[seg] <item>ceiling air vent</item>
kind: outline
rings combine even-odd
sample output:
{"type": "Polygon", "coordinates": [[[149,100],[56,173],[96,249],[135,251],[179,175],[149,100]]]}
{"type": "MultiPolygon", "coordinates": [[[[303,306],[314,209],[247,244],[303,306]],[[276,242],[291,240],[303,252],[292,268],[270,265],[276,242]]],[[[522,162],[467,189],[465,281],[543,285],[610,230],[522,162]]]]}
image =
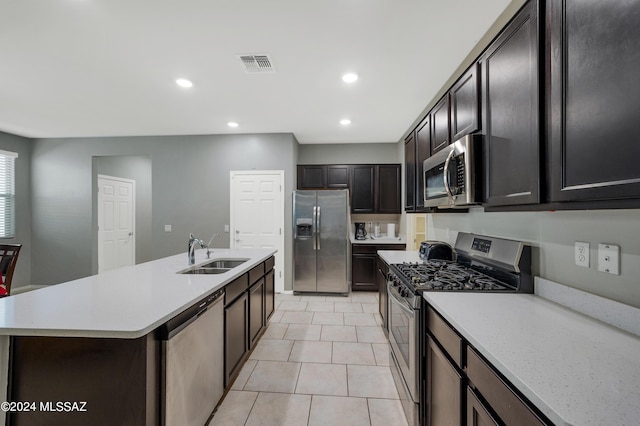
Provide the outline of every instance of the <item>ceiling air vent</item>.
{"type": "Polygon", "coordinates": [[[247,73],[274,73],[275,71],[271,58],[266,54],[255,54],[253,55],[240,55],[239,57],[244,66],[247,73]]]}

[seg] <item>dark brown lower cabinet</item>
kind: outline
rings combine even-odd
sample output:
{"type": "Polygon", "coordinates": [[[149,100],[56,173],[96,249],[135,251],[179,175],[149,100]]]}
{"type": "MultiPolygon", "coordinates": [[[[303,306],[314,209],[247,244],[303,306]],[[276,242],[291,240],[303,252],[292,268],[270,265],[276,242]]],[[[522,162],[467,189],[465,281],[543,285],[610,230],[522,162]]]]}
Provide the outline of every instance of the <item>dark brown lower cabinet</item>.
{"type": "Polygon", "coordinates": [[[376,264],[377,273],[376,278],[379,296],[379,311],[382,318],[383,328],[385,333],[388,333],[388,304],[387,283],[387,279],[389,268],[385,261],[384,261],[379,257],[377,257],[376,264]]]}
{"type": "Polygon", "coordinates": [[[540,426],[552,424],[506,380],[438,313],[428,305],[426,319],[427,329],[424,359],[424,390],[421,395],[423,410],[422,426],[451,426],[455,425],[480,426],[540,426]]]}
{"type": "Polygon", "coordinates": [[[253,348],[259,337],[264,323],[264,278],[261,278],[249,288],[249,349],[253,348]]]}
{"type": "Polygon", "coordinates": [[[467,375],[469,382],[469,386],[475,390],[483,398],[504,424],[508,425],[527,426],[541,426],[547,424],[541,418],[511,387],[474,349],[469,346],[467,348],[467,375]]]}
{"type": "Polygon", "coordinates": [[[275,304],[275,274],[273,269],[270,269],[265,276],[265,286],[264,290],[265,296],[264,300],[265,304],[264,313],[264,324],[266,325],[268,320],[270,319],[274,311],[275,304]]]}
{"type": "Polygon", "coordinates": [[[499,426],[499,424],[480,400],[471,388],[467,388],[467,411],[466,426],[499,426]]]}
{"type": "Polygon", "coordinates": [[[225,307],[225,387],[227,387],[235,376],[239,371],[244,361],[245,356],[248,351],[248,297],[245,292],[237,299],[225,307]]]}
{"type": "Polygon", "coordinates": [[[405,250],[406,244],[388,244],[384,245],[366,244],[352,244],[352,280],[351,291],[370,291],[379,292],[379,285],[377,263],[377,250],[405,250]]]}
{"type": "Polygon", "coordinates": [[[32,411],[8,412],[7,424],[19,426],[70,425],[158,425],[160,421],[160,372],[161,344],[152,333],[136,339],[81,338],[63,337],[11,337],[11,355],[10,388],[7,401],[33,402],[32,411]],[[62,402],[77,403],[76,408],[69,406],[69,410],[56,411],[58,401],[62,402]]]}
{"type": "Polygon", "coordinates": [[[463,377],[454,365],[448,358],[432,337],[428,335],[426,347],[426,368],[425,372],[426,382],[426,397],[425,412],[428,426],[437,426],[460,425],[462,417],[462,399],[463,377]]]}

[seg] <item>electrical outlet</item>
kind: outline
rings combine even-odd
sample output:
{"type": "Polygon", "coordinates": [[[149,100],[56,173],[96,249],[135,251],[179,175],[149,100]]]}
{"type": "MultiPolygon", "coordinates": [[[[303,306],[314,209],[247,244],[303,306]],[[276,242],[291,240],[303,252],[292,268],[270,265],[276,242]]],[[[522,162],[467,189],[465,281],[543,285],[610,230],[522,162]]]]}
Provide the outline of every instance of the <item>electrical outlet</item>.
{"type": "Polygon", "coordinates": [[[224,226],[224,232],[227,232],[228,234],[229,230],[229,226],[230,225],[226,224],[224,226]]]}
{"type": "Polygon", "coordinates": [[[164,225],[164,231],[167,232],[172,232],[172,225],[164,225]]]}
{"type": "Polygon", "coordinates": [[[586,242],[575,242],[575,253],[574,251],[575,259],[575,265],[589,268],[590,254],[590,243],[586,242]]]}
{"type": "Polygon", "coordinates": [[[620,247],[616,245],[606,244],[598,244],[598,269],[599,271],[611,274],[618,275],[620,274],[620,247]]]}

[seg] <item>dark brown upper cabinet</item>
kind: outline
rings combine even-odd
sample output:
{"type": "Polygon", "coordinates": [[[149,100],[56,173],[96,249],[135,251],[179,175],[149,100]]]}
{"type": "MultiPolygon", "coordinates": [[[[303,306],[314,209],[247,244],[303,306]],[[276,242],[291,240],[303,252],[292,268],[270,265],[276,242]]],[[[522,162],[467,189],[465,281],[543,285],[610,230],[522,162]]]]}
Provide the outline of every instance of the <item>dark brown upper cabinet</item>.
{"type": "Polygon", "coordinates": [[[375,182],[375,165],[353,165],[351,168],[351,213],[375,213],[375,196],[374,192],[375,182]]]}
{"type": "Polygon", "coordinates": [[[487,206],[505,206],[523,204],[534,204],[540,202],[540,143],[539,76],[538,1],[532,0],[526,4],[481,57],[483,126],[486,179],[485,193],[487,206]]]}
{"type": "Polygon", "coordinates": [[[299,165],[297,168],[297,188],[310,190],[321,189],[347,189],[349,186],[349,165],[299,165]]]}
{"type": "Polygon", "coordinates": [[[424,211],[424,174],[423,163],[431,154],[431,115],[427,115],[424,120],[420,123],[416,129],[416,170],[415,203],[417,211],[424,211]]]}
{"type": "Polygon", "coordinates": [[[381,164],[377,165],[351,165],[351,213],[401,213],[401,168],[399,164],[381,164]]]}
{"type": "Polygon", "coordinates": [[[640,0],[589,2],[573,0],[551,0],[547,6],[550,72],[549,103],[551,201],[587,201],[640,198],[640,143],[638,139],[637,122],[640,115],[640,85],[637,80],[640,67],[640,0]]]}
{"type": "Polygon", "coordinates": [[[349,165],[327,165],[327,185],[326,183],[327,188],[336,189],[345,189],[349,187],[349,177],[350,169],[349,165]]]}
{"type": "Polygon", "coordinates": [[[297,175],[298,189],[322,189],[326,187],[326,166],[320,165],[304,165],[297,167],[297,175]]]}
{"type": "Polygon", "coordinates": [[[475,62],[455,84],[450,91],[451,115],[451,142],[455,141],[466,135],[477,131],[479,127],[479,65],[475,62]]]}
{"type": "Polygon", "coordinates": [[[432,127],[431,148],[431,156],[451,143],[450,135],[450,127],[449,94],[446,94],[434,107],[431,112],[432,127]]]}
{"type": "Polygon", "coordinates": [[[413,131],[405,140],[404,145],[404,152],[405,156],[404,160],[405,176],[405,201],[404,210],[408,212],[414,212],[416,209],[416,165],[417,167],[416,158],[416,139],[413,131]]]}
{"type": "Polygon", "coordinates": [[[381,164],[376,166],[377,170],[377,191],[375,195],[377,208],[376,213],[383,213],[396,214],[401,212],[401,168],[399,164],[381,164]]]}

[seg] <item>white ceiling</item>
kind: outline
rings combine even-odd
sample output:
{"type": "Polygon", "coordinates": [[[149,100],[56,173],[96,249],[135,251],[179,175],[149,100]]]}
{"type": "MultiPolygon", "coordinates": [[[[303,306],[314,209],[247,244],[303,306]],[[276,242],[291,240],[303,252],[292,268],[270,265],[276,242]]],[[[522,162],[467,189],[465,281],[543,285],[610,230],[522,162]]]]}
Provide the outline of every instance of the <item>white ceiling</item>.
{"type": "Polygon", "coordinates": [[[300,143],[397,142],[508,4],[508,0],[0,0],[0,130],[27,137],[69,137],[293,132],[300,143]],[[237,54],[269,53],[277,71],[272,74],[246,74],[237,54]],[[347,86],[340,77],[349,70],[359,74],[358,82],[347,86]],[[182,76],[194,82],[192,89],[179,88],[174,81],[182,76]],[[344,117],[353,122],[346,128],[338,123],[344,117]],[[227,123],[236,120],[241,126],[232,130],[227,123]]]}

